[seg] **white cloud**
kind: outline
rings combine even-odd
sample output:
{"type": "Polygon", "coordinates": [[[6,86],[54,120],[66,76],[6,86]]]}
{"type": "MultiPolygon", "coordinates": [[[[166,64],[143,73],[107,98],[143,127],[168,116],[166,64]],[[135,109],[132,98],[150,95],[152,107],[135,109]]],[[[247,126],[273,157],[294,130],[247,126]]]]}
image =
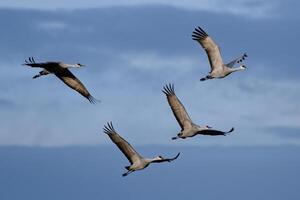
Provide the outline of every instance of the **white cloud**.
{"type": "Polygon", "coordinates": [[[171,69],[178,72],[185,72],[193,70],[196,66],[200,64],[201,63],[192,58],[194,57],[182,56],[161,56],[156,53],[152,52],[133,52],[129,53],[124,53],[119,55],[119,58],[125,62],[126,62],[129,67],[150,71],[169,70],[171,69]]]}
{"type": "Polygon", "coordinates": [[[151,5],[162,5],[173,6],[179,8],[193,10],[201,10],[214,12],[219,13],[227,13],[247,17],[257,18],[266,17],[270,17],[278,14],[279,10],[278,2],[270,1],[258,0],[252,1],[254,0],[188,0],[184,1],[178,0],[117,0],[113,1],[107,0],[100,1],[96,0],[81,1],[77,0],[55,0],[47,1],[33,0],[13,2],[9,0],[2,0],[0,3],[0,7],[21,8],[48,9],[74,9],[95,8],[99,8],[115,6],[128,6],[151,5]]]}
{"type": "Polygon", "coordinates": [[[194,122],[203,125],[207,124],[225,131],[233,126],[237,129],[230,136],[213,138],[205,137],[196,137],[192,139],[179,141],[171,145],[269,145],[300,144],[299,138],[284,138],[275,134],[265,133],[265,128],[274,126],[299,128],[300,114],[299,92],[300,86],[296,80],[265,80],[252,75],[250,71],[238,72],[224,79],[202,82],[192,79],[189,72],[196,72],[202,75],[196,62],[201,62],[198,57],[177,56],[176,58],[161,56],[157,54],[143,52],[134,57],[132,53],[121,55],[119,61],[125,68],[142,66],[140,70],[152,73],[142,82],[136,82],[132,78],[133,74],[123,71],[113,70],[109,67],[100,74],[89,74],[81,70],[73,70],[95,96],[103,102],[95,106],[90,104],[78,94],[65,86],[54,76],[44,77],[38,80],[32,80],[31,76],[38,70],[27,68],[23,68],[16,64],[5,64],[0,67],[2,74],[14,74],[13,78],[2,75],[1,84],[10,83],[11,90],[6,90],[1,95],[8,100],[13,99],[16,107],[0,112],[0,119],[3,123],[0,135],[0,144],[41,145],[46,146],[83,145],[101,144],[110,142],[101,130],[104,123],[112,120],[117,130],[127,139],[134,144],[170,144],[170,138],[176,134],[180,129],[168,105],[165,97],[161,90],[163,86],[160,79],[155,75],[162,73],[172,76],[173,73],[181,73],[188,77],[174,82],[176,92],[190,114],[194,122]],[[154,86],[147,81],[152,79],[160,84],[154,86]],[[180,71],[182,65],[188,63],[186,71],[180,71]]]}
{"type": "Polygon", "coordinates": [[[63,30],[67,28],[67,24],[63,22],[59,21],[47,21],[43,22],[40,22],[36,24],[37,28],[42,30],[49,31],[53,30],[55,31],[59,30],[63,30]]]}

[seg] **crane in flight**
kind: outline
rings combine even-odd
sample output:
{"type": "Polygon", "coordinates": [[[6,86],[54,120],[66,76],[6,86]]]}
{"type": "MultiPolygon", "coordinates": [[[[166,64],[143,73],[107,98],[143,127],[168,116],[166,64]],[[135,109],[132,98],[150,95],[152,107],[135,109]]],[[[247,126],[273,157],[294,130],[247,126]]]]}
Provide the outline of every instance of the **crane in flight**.
{"type": "Polygon", "coordinates": [[[162,156],[158,156],[154,158],[150,159],[151,158],[145,158],[140,155],[139,154],[131,145],[116,132],[113,126],[112,122],[106,124],[103,129],[104,133],[108,135],[112,141],[114,143],[115,143],[120,150],[126,157],[129,161],[131,165],[124,168],[128,171],[126,173],[122,174],[122,176],[126,176],[131,173],[137,170],[141,170],[149,166],[149,164],[154,163],[170,162],[176,159],[177,159],[180,154],[179,152],[175,157],[171,158],[163,158],[162,156]]]}
{"type": "Polygon", "coordinates": [[[51,62],[53,61],[47,62],[41,62],[39,63],[35,62],[35,61],[33,57],[29,57],[29,59],[24,61],[26,62],[22,65],[24,65],[36,68],[43,68],[43,70],[39,72],[40,73],[32,77],[35,79],[39,77],[44,76],[51,74],[53,74],[66,84],[67,86],[76,91],[89,100],[89,102],[94,104],[95,103],[100,101],[96,99],[89,93],[89,92],[80,80],[74,75],[71,72],[68,68],[79,68],[85,66],[79,63],[73,64],[68,64],[61,62],[51,62]]]}
{"type": "Polygon", "coordinates": [[[200,27],[194,29],[192,36],[192,39],[198,42],[206,52],[210,65],[211,69],[210,73],[205,77],[201,78],[200,81],[204,81],[210,79],[219,78],[223,78],[234,72],[247,69],[245,68],[247,67],[243,64],[238,67],[234,67],[236,63],[241,63],[247,56],[247,54],[245,53],[239,57],[226,64],[224,64],[219,47],[209,35],[200,27]]]}

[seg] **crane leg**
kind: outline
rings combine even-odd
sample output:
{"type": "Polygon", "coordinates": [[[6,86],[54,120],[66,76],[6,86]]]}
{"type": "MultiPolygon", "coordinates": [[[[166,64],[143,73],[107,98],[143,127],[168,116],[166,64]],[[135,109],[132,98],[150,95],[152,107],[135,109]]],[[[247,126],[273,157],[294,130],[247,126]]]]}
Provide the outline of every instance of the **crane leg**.
{"type": "Polygon", "coordinates": [[[213,78],[209,75],[207,75],[207,76],[200,79],[200,81],[205,81],[206,80],[211,79],[213,78]]]}
{"type": "Polygon", "coordinates": [[[125,173],[121,175],[124,177],[133,172],[132,170],[129,170],[125,173]]]}
{"type": "Polygon", "coordinates": [[[43,76],[50,74],[48,71],[44,70],[43,70],[39,72],[40,73],[34,76],[33,75],[33,79],[43,76]]]}

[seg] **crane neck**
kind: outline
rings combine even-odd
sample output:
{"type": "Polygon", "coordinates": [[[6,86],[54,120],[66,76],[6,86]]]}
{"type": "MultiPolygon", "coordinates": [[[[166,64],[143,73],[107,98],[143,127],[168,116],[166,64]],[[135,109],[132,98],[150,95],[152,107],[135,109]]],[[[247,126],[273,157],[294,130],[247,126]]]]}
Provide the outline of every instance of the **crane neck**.
{"type": "Polygon", "coordinates": [[[149,159],[145,159],[145,160],[147,163],[151,163],[160,159],[156,158],[147,158],[149,159]]]}

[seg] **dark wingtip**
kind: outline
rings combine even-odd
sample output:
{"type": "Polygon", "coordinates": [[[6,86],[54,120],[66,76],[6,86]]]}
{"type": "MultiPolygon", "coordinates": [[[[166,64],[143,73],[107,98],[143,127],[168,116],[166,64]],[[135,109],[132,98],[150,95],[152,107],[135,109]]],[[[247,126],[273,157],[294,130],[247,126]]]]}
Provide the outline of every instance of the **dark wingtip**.
{"type": "Polygon", "coordinates": [[[36,63],[33,57],[29,57],[27,61],[26,58],[24,62],[26,62],[21,65],[24,65],[31,66],[32,64],[36,64],[36,63]]]}
{"type": "Polygon", "coordinates": [[[35,61],[33,57],[29,57],[29,61],[32,65],[33,63],[34,65],[35,61]]]}
{"type": "Polygon", "coordinates": [[[176,159],[179,157],[180,153],[179,151],[178,154],[173,158],[176,159]]]}
{"type": "Polygon", "coordinates": [[[229,131],[224,134],[228,134],[234,131],[234,127],[232,127],[229,131]]]}
{"type": "Polygon", "coordinates": [[[97,99],[90,95],[87,97],[87,98],[91,104],[94,104],[101,103],[101,101],[97,99]]]}
{"type": "Polygon", "coordinates": [[[112,121],[111,121],[109,122],[108,122],[104,125],[103,130],[103,131],[105,134],[109,134],[116,133],[116,132],[113,126],[112,121]]]}
{"type": "Polygon", "coordinates": [[[168,96],[169,95],[175,95],[175,93],[174,84],[168,83],[170,84],[166,84],[163,88],[162,92],[168,96]]]}
{"type": "Polygon", "coordinates": [[[178,139],[178,137],[173,137],[170,139],[174,140],[178,139]]]}
{"type": "Polygon", "coordinates": [[[171,162],[175,160],[179,157],[180,153],[180,151],[176,156],[170,159],[168,159],[168,162],[171,162]]]}
{"type": "Polygon", "coordinates": [[[198,27],[195,28],[193,32],[192,38],[193,40],[197,40],[197,41],[205,39],[207,36],[208,38],[208,35],[202,28],[198,26],[198,27]]]}

